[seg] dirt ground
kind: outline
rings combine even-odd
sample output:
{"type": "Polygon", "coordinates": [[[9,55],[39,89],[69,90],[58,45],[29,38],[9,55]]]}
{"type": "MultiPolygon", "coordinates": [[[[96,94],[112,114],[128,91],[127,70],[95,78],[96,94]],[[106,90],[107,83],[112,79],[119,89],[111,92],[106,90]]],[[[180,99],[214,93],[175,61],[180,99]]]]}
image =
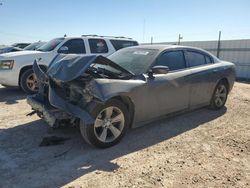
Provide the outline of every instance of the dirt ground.
{"type": "Polygon", "coordinates": [[[0,86],[0,187],[103,187],[206,187],[250,187],[250,84],[237,83],[229,97],[225,108],[219,111],[213,111],[206,109],[201,109],[175,117],[162,120],[140,128],[130,130],[121,143],[111,148],[105,149],[97,149],[87,145],[82,139],[79,130],[75,128],[62,128],[53,130],[35,115],[31,117],[25,117],[31,110],[25,100],[25,94],[16,89],[8,89],[0,86]],[[38,147],[44,137],[53,135],[70,138],[64,144],[44,147],[38,147]]]}

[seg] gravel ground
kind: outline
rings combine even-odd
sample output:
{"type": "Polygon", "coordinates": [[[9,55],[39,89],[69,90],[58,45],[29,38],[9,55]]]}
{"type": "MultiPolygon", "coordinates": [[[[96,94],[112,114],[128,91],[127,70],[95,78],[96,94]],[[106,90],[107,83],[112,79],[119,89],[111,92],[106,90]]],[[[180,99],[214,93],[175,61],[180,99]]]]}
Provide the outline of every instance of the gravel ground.
{"type": "Polygon", "coordinates": [[[25,101],[25,95],[17,89],[8,89],[0,86],[0,187],[109,187],[229,187],[250,187],[250,84],[237,83],[229,97],[225,108],[219,111],[213,111],[206,109],[201,109],[175,117],[158,121],[146,126],[129,131],[120,144],[108,149],[96,149],[86,144],[81,138],[78,128],[63,128],[52,130],[41,120],[35,116],[25,117],[30,112],[30,108],[25,101]],[[44,137],[53,135],[70,138],[64,144],[54,146],[38,147],[44,137]]]}

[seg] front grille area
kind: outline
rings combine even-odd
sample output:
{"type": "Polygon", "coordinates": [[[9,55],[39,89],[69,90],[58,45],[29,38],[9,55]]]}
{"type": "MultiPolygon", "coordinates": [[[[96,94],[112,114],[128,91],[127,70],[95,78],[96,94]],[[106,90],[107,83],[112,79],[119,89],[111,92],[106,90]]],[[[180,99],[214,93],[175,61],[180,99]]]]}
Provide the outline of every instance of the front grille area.
{"type": "Polygon", "coordinates": [[[50,80],[49,83],[51,88],[52,88],[56,91],[57,95],[58,95],[67,101],[70,101],[70,90],[66,85],[60,84],[60,85],[55,82],[56,81],[50,80]]]}

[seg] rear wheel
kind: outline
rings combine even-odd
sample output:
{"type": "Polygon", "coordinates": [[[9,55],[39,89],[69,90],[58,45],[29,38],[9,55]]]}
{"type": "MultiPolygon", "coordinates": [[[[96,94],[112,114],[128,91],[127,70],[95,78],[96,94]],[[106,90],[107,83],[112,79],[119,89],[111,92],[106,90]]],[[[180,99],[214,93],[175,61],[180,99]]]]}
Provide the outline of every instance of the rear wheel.
{"type": "Polygon", "coordinates": [[[221,109],[225,104],[227,100],[228,92],[228,88],[226,82],[222,81],[220,81],[217,85],[214,92],[210,105],[211,108],[217,110],[221,109]]]}
{"type": "Polygon", "coordinates": [[[95,117],[95,121],[94,124],[90,125],[86,125],[82,122],[80,123],[80,127],[81,133],[83,137],[86,142],[97,147],[104,148],[110,147],[114,145],[119,142],[124,135],[128,126],[129,115],[126,107],[123,103],[118,100],[109,100],[105,105],[99,106],[95,108],[90,112],[93,117],[95,117]]]}
{"type": "Polygon", "coordinates": [[[37,78],[32,69],[29,69],[27,70],[21,75],[20,80],[20,85],[23,91],[29,94],[33,94],[38,92],[38,85],[37,78]]]}

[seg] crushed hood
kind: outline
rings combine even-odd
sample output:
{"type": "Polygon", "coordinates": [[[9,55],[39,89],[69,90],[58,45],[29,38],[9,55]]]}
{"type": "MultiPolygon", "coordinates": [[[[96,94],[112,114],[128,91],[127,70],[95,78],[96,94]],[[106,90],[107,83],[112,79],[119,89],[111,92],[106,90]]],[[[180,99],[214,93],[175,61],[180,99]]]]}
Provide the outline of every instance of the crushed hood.
{"type": "Polygon", "coordinates": [[[132,73],[123,68],[117,64],[106,58],[102,56],[97,56],[93,55],[89,56],[77,55],[63,55],[58,61],[54,62],[50,65],[48,70],[46,74],[40,69],[36,61],[34,62],[33,69],[35,73],[40,81],[45,81],[45,79],[49,77],[56,81],[69,82],[79,77],[84,74],[86,70],[90,67],[90,65],[96,62],[99,64],[104,65],[108,65],[124,73],[132,75],[132,73]]]}

